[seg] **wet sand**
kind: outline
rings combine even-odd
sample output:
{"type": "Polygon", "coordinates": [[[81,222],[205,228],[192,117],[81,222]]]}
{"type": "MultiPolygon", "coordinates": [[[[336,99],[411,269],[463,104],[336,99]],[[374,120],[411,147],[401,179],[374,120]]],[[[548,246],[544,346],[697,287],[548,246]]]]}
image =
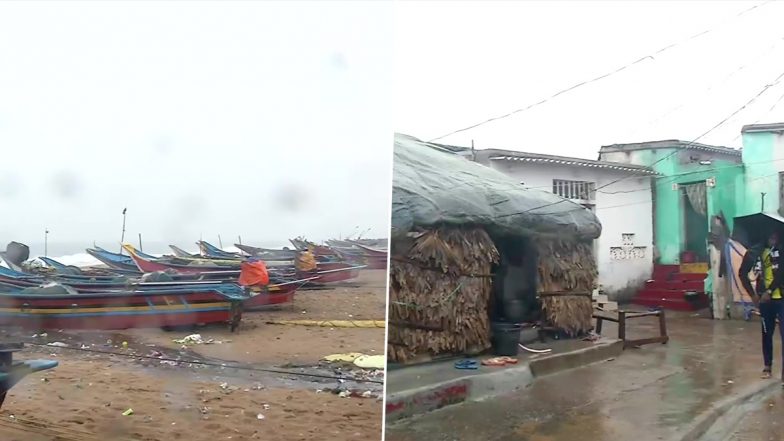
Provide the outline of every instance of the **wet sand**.
{"type": "MultiPolygon", "coordinates": [[[[384,329],[314,327],[268,324],[267,321],[284,320],[384,320],[386,304],[385,292],[386,272],[377,270],[362,271],[360,277],[348,286],[337,286],[331,289],[302,291],[296,295],[293,304],[264,311],[244,313],[240,331],[232,334],[226,327],[211,327],[195,331],[205,339],[213,339],[223,343],[191,346],[192,350],[204,356],[236,361],[295,365],[316,363],[326,355],[344,352],[358,352],[373,355],[384,353],[384,329]]],[[[171,340],[187,336],[187,332],[167,332],[157,329],[145,329],[126,332],[134,339],[152,343],[162,347],[177,348],[181,346],[171,340]]]]}
{"type": "MultiPolygon", "coordinates": [[[[383,271],[365,271],[353,286],[297,293],[294,306],[274,311],[246,313],[239,333],[232,334],[224,327],[209,326],[193,332],[227,343],[191,346],[185,351],[171,340],[185,336],[189,332],[166,332],[158,330],[136,330],[119,333],[49,333],[45,341],[64,341],[70,348],[30,346],[15,358],[53,358],[60,361],[60,366],[50,371],[30,375],[10,391],[0,414],[0,439],[15,441],[63,440],[242,440],[381,439],[382,402],[378,399],[380,385],[357,384],[375,392],[369,397],[342,397],[329,391],[342,385],[336,379],[312,378],[219,367],[221,361],[240,361],[252,367],[269,368],[291,365],[312,367],[300,371],[384,379],[345,365],[340,372],[318,361],[326,355],[337,352],[384,353],[384,329],[337,329],[265,324],[266,320],[319,319],[383,319],[385,298],[384,285],[386,276],[383,271]],[[133,358],[152,354],[164,358],[191,359],[201,356],[214,367],[185,363],[168,363],[152,358],[133,358]],[[126,355],[108,355],[90,351],[111,351],[126,355]],[[133,415],[122,416],[127,409],[133,409],[133,415]],[[128,348],[122,348],[122,341],[128,341],[128,348]],[[88,351],[72,349],[84,346],[88,351]]],[[[18,336],[30,340],[29,332],[18,336]]]]}

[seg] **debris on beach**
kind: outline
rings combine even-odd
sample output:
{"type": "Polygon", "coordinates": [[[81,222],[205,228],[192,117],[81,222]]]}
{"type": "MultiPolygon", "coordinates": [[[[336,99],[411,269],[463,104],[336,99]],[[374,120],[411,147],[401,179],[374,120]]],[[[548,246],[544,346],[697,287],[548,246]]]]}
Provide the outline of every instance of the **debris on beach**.
{"type": "Polygon", "coordinates": [[[61,342],[57,341],[59,342],[56,342],[48,343],[47,346],[58,347],[68,347],[68,344],[61,342]]]}
{"type": "Polygon", "coordinates": [[[335,388],[331,389],[327,388],[322,390],[322,389],[315,391],[318,393],[329,392],[342,398],[372,398],[376,397],[373,391],[368,390],[362,391],[353,389],[349,389],[335,388]]]}
{"type": "Polygon", "coordinates": [[[210,339],[204,340],[200,334],[192,334],[180,339],[176,339],[172,341],[175,343],[185,345],[193,345],[210,344],[214,343],[214,339],[210,339]]]}
{"type": "Polygon", "coordinates": [[[356,366],[365,369],[383,369],[385,365],[385,357],[382,355],[368,355],[360,353],[345,353],[343,354],[334,354],[324,357],[324,360],[331,362],[337,362],[352,363],[356,366]]]}

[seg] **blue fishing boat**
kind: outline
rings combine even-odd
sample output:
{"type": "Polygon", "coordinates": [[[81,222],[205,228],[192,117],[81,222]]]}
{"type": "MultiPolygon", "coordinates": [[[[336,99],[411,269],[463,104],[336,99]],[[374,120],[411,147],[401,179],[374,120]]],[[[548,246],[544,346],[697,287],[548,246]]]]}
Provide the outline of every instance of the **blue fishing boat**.
{"type": "MultiPolygon", "coordinates": [[[[203,256],[208,257],[222,259],[238,259],[242,257],[238,254],[224,251],[217,247],[205,241],[200,240],[196,242],[203,256]]],[[[140,255],[141,257],[145,258],[144,256],[140,255]]]]}

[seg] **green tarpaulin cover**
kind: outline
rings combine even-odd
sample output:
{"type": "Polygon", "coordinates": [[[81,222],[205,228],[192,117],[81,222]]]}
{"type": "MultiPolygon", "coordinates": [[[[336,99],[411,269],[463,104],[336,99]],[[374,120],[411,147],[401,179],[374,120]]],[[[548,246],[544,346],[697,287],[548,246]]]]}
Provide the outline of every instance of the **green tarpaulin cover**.
{"type": "Polygon", "coordinates": [[[427,227],[442,225],[482,225],[492,234],[541,235],[552,235],[565,238],[594,239],[601,234],[601,224],[593,213],[580,205],[545,191],[526,188],[507,175],[407,135],[396,134],[394,144],[392,212],[392,237],[404,235],[416,226],[427,227]]]}

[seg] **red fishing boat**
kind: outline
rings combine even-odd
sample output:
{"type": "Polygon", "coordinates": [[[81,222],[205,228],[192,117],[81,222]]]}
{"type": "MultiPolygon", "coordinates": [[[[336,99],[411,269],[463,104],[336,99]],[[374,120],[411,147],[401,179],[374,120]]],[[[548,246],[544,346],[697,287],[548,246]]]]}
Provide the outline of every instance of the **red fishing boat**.
{"type": "Polygon", "coordinates": [[[285,304],[292,302],[297,289],[312,279],[305,279],[296,281],[269,285],[265,287],[249,287],[249,291],[250,297],[243,302],[243,311],[252,311],[264,309],[270,306],[285,304]]]}
{"type": "Polygon", "coordinates": [[[113,330],[148,327],[167,327],[226,322],[236,327],[241,317],[242,303],[249,298],[242,288],[235,284],[222,284],[208,287],[190,286],[153,290],[73,294],[32,294],[21,291],[0,293],[0,325],[22,327],[32,329],[98,329],[113,330]]]}

